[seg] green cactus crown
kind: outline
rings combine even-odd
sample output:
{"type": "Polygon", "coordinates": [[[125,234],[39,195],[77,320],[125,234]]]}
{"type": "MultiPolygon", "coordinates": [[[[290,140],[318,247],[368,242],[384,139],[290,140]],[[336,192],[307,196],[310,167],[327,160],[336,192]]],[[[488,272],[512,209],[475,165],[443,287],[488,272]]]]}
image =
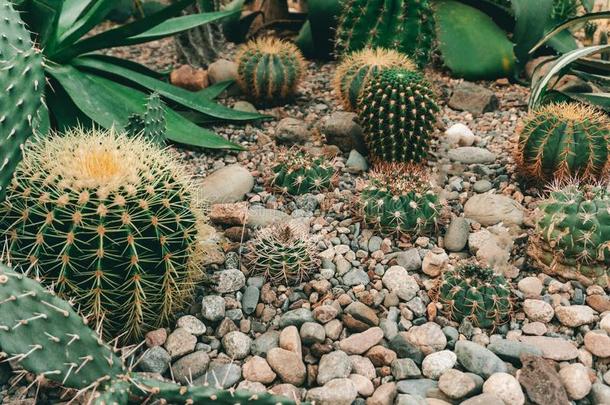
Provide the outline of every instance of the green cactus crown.
{"type": "Polygon", "coordinates": [[[336,176],[336,172],[333,163],[322,156],[317,157],[307,152],[297,149],[290,149],[279,152],[277,156],[277,163],[273,168],[273,175],[270,182],[273,187],[284,193],[297,195],[328,190],[332,185],[336,176]]]}
{"type": "Polygon", "coordinates": [[[442,304],[442,312],[448,318],[456,322],[461,322],[465,319],[469,320],[475,326],[483,328],[494,328],[509,321],[512,314],[512,303],[510,286],[503,276],[496,275],[493,269],[480,266],[476,264],[470,263],[444,272],[434,292],[436,301],[442,304]]]}

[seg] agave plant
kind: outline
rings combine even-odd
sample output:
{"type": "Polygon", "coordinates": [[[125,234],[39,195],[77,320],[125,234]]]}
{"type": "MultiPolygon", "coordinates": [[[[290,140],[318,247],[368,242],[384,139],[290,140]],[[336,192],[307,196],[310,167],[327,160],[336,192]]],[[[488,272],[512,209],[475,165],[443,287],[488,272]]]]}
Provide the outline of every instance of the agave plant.
{"type": "Polygon", "coordinates": [[[178,0],[156,12],[136,21],[100,32],[97,27],[120,0],[58,0],[51,2],[39,0],[0,0],[0,19],[7,22],[6,35],[19,35],[23,33],[23,27],[13,8],[19,10],[35,44],[43,52],[46,80],[45,99],[47,107],[40,111],[38,121],[39,131],[43,133],[51,127],[63,130],[76,125],[96,125],[106,128],[117,126],[124,127],[132,114],[141,114],[145,112],[148,94],[157,92],[167,104],[184,111],[179,112],[166,107],[167,134],[169,141],[209,148],[240,148],[210,131],[195,124],[184,116],[194,116],[198,123],[226,120],[231,121],[245,121],[263,118],[259,114],[235,111],[215,103],[213,99],[227,84],[223,84],[197,94],[175,87],[164,81],[164,75],[131,61],[96,53],[106,49],[139,44],[161,39],[201,25],[220,21],[234,15],[235,11],[223,11],[180,16],[181,11],[191,4],[193,0],[178,0]]]}

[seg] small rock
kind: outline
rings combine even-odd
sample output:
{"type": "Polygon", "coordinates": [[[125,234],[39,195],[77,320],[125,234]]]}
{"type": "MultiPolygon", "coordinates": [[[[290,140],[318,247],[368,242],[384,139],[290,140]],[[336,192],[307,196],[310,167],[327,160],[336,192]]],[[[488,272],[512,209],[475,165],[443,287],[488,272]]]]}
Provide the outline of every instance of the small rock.
{"type": "Polygon", "coordinates": [[[319,385],[323,385],[336,378],[346,378],[351,374],[352,368],[351,361],[348,355],[342,351],[339,350],[326,354],[321,357],[318,369],[317,381],[319,385]]]}
{"type": "Polygon", "coordinates": [[[325,342],[326,334],[323,326],[315,322],[305,322],[301,327],[300,331],[300,335],[302,342],[306,344],[321,343],[325,342]]]}
{"type": "Polygon", "coordinates": [[[215,284],[214,286],[214,290],[219,293],[228,293],[238,291],[246,285],[246,279],[244,274],[242,271],[235,269],[229,269],[227,270],[223,270],[213,273],[212,278],[215,284]]]}
{"type": "Polygon", "coordinates": [[[436,277],[440,275],[447,265],[449,261],[449,258],[445,251],[441,248],[435,247],[427,253],[423,260],[422,265],[422,271],[431,277],[436,277]]]}
{"type": "Polygon", "coordinates": [[[300,356],[294,352],[279,348],[273,348],[268,351],[266,360],[273,370],[280,378],[284,382],[298,386],[302,385],[304,383],[306,375],[306,368],[300,356]]]}
{"type": "Polygon", "coordinates": [[[379,323],[379,319],[375,311],[359,301],[355,301],[347,306],[345,309],[345,313],[351,315],[355,319],[364,323],[371,326],[377,326],[379,323]]]}
{"type": "Polygon", "coordinates": [[[518,366],[521,364],[520,358],[524,355],[542,356],[542,352],[539,348],[521,342],[504,339],[498,339],[489,344],[486,348],[505,361],[511,362],[513,365],[518,366]]]}
{"type": "Polygon", "coordinates": [[[375,378],[376,376],[375,366],[374,365],[369,358],[361,356],[355,355],[351,355],[350,359],[352,366],[352,373],[361,375],[371,380],[375,378]]]}
{"type": "Polygon", "coordinates": [[[208,75],[210,83],[213,84],[229,80],[236,80],[238,76],[238,67],[235,62],[223,59],[219,59],[209,65],[208,70],[208,75]]]}
{"type": "Polygon", "coordinates": [[[450,108],[461,111],[468,111],[475,117],[484,113],[494,111],[499,107],[499,101],[493,92],[485,87],[469,82],[461,82],[454,90],[449,100],[448,105],[450,108]]]}
{"type": "Polygon", "coordinates": [[[315,308],[312,312],[314,319],[318,322],[325,324],[335,319],[339,313],[338,309],[330,305],[322,305],[315,308]]]}
{"type": "Polygon", "coordinates": [[[460,403],[460,405],[508,405],[502,400],[496,396],[492,394],[486,393],[478,395],[460,403]]]}
{"type": "Polygon", "coordinates": [[[390,382],[381,385],[376,389],[374,393],[371,397],[366,400],[366,405],[392,405],[397,394],[397,388],[395,382],[390,382]]]}
{"type": "Polygon", "coordinates": [[[260,297],[260,291],[258,287],[252,286],[247,286],[242,297],[242,308],[243,312],[247,315],[254,313],[260,297]]]}
{"type": "Polygon", "coordinates": [[[210,362],[210,359],[208,354],[202,351],[196,351],[179,359],[172,364],[172,374],[174,379],[181,384],[187,384],[205,373],[210,362]]]}
{"type": "Polygon", "coordinates": [[[446,338],[439,325],[432,322],[428,322],[420,326],[414,326],[404,334],[405,337],[408,342],[417,347],[426,355],[436,351],[443,350],[446,346],[447,342],[446,338]]]}
{"type": "Polygon", "coordinates": [[[583,365],[579,363],[573,363],[575,364],[570,364],[562,368],[559,372],[560,377],[570,398],[574,400],[579,400],[588,395],[591,390],[592,384],[589,378],[589,374],[587,368],[583,365]]]}
{"type": "Polygon", "coordinates": [[[402,380],[397,383],[397,388],[400,393],[407,394],[415,395],[419,396],[423,398],[427,398],[429,394],[433,392],[438,389],[438,382],[430,379],[415,379],[413,380],[402,380]]]}
{"type": "Polygon", "coordinates": [[[495,373],[503,373],[507,371],[505,363],[491,351],[484,347],[476,343],[462,340],[457,342],[455,346],[455,353],[459,362],[467,370],[484,378],[487,378],[495,373]]]}
{"type": "Polygon", "coordinates": [[[167,338],[167,330],[164,328],[160,328],[146,333],[145,338],[146,343],[147,347],[151,348],[155,346],[162,346],[165,342],[167,338]]]}
{"type": "Polygon", "coordinates": [[[413,276],[409,275],[406,269],[400,266],[391,266],[384,274],[382,281],[385,287],[392,292],[396,293],[398,297],[405,301],[409,301],[414,298],[419,290],[419,285],[413,276]]]}
{"type": "Polygon", "coordinates": [[[373,327],[364,332],[353,334],[339,343],[339,349],[348,354],[362,354],[380,342],[384,335],[382,329],[378,327],[373,327]]]}
{"type": "Polygon", "coordinates": [[[254,382],[259,382],[264,384],[268,384],[272,383],[276,379],[276,375],[273,371],[269,365],[266,360],[261,357],[257,356],[252,356],[248,361],[244,363],[242,370],[243,375],[244,379],[254,382]]]}
{"type": "Polygon", "coordinates": [[[225,300],[221,296],[215,295],[208,295],[203,297],[201,307],[201,313],[203,318],[209,321],[216,322],[224,318],[225,316],[225,300]]]}
{"type": "Polygon", "coordinates": [[[529,335],[533,335],[540,336],[545,335],[548,329],[544,323],[540,322],[530,322],[528,323],[523,324],[522,329],[523,333],[529,335]]]}
{"type": "Polygon", "coordinates": [[[250,337],[243,333],[239,331],[235,331],[227,333],[223,338],[222,342],[226,352],[229,357],[240,360],[246,357],[250,352],[252,341],[250,337]]]}
{"type": "Polygon", "coordinates": [[[258,113],[258,111],[254,105],[249,102],[241,100],[239,100],[233,105],[233,109],[238,111],[252,113],[258,113]]]}
{"type": "Polygon", "coordinates": [[[354,384],[349,378],[340,378],[330,381],[322,387],[319,387],[308,390],[306,396],[306,400],[316,404],[317,405],[351,405],[358,395],[358,393],[354,384]]]}
{"type": "Polygon", "coordinates": [[[489,191],[493,188],[493,184],[490,181],[483,179],[475,182],[473,186],[474,191],[479,194],[488,192],[489,191]]]}
{"type": "Polygon", "coordinates": [[[231,203],[243,200],[245,195],[252,190],[254,183],[254,179],[252,175],[248,170],[237,164],[226,166],[217,170],[208,176],[203,180],[198,188],[199,193],[197,196],[199,200],[210,204],[225,203],[231,203]]]}
{"type": "Polygon", "coordinates": [[[395,259],[398,266],[404,267],[407,271],[417,271],[421,269],[422,261],[420,254],[416,248],[412,248],[405,251],[400,252],[397,254],[395,259]]]}
{"type": "Polygon", "coordinates": [[[488,378],[483,385],[483,392],[494,395],[501,399],[507,405],[523,405],[525,402],[525,397],[518,381],[512,375],[505,373],[495,373],[488,378]]]}
{"type": "Polygon", "coordinates": [[[462,217],[455,217],[451,222],[443,239],[444,243],[444,247],[448,250],[452,252],[457,252],[462,251],[465,247],[468,241],[468,237],[470,229],[470,225],[466,219],[462,217]]]}
{"type": "Polygon", "coordinates": [[[475,141],[475,136],[473,132],[465,125],[461,123],[456,123],[450,127],[445,131],[445,135],[450,144],[457,144],[461,146],[472,146],[475,141]]]}
{"type": "Polygon", "coordinates": [[[209,86],[208,72],[202,69],[196,69],[188,65],[182,65],[178,68],[173,70],[170,74],[170,82],[174,85],[190,91],[199,91],[209,86]]]}
{"type": "Polygon", "coordinates": [[[610,333],[610,313],[602,317],[601,321],[600,322],[600,328],[607,332],[608,333],[610,333]]]}
{"type": "Polygon", "coordinates": [[[207,373],[192,381],[194,386],[208,384],[214,387],[225,389],[233,386],[239,382],[242,374],[240,366],[234,363],[226,363],[212,362],[209,367],[207,373]]]}
{"type": "Polygon", "coordinates": [[[438,382],[438,386],[441,391],[449,397],[453,399],[459,399],[470,395],[477,389],[477,384],[471,376],[458,370],[451,369],[444,372],[440,377],[438,382]]]}
{"type": "Polygon", "coordinates": [[[252,394],[263,394],[267,392],[267,388],[262,384],[263,383],[244,380],[237,385],[236,390],[239,391],[246,391],[252,394]]]}
{"type": "Polygon", "coordinates": [[[272,394],[285,397],[292,401],[297,402],[301,400],[303,396],[302,392],[303,391],[291,384],[279,384],[274,386],[269,390],[272,394]]]}
{"type": "Polygon", "coordinates": [[[460,163],[467,164],[488,164],[496,162],[496,155],[488,150],[484,148],[468,146],[464,147],[459,147],[448,151],[447,155],[451,160],[456,161],[460,163]]]}
{"type": "Polygon", "coordinates": [[[209,220],[215,224],[234,225],[242,225],[246,223],[248,211],[247,202],[238,202],[240,203],[235,203],[213,204],[208,215],[209,220]]]}
{"type": "Polygon", "coordinates": [[[159,346],[154,346],[146,351],[142,356],[138,364],[139,369],[144,372],[164,374],[169,367],[171,361],[171,357],[166,350],[159,346]]]}
{"type": "Polygon", "coordinates": [[[348,158],[346,162],[346,168],[348,172],[356,174],[368,170],[368,163],[364,156],[354,149],[350,151],[348,158]]]}
{"type": "Polygon", "coordinates": [[[547,323],[551,321],[554,315],[554,311],[551,305],[542,300],[530,299],[526,299],[523,303],[523,309],[526,315],[530,320],[540,322],[547,323]]]}
{"type": "Polygon", "coordinates": [[[260,356],[265,357],[267,353],[270,349],[279,347],[279,342],[280,332],[274,330],[270,330],[258,336],[252,343],[251,350],[252,354],[260,356]]]}
{"type": "Polygon", "coordinates": [[[465,217],[473,220],[484,226],[491,226],[502,222],[507,225],[521,225],[523,222],[524,215],[522,206],[514,200],[504,195],[486,193],[484,194],[475,194],[468,200],[464,206],[464,213],[465,217]]]}
{"type": "Polygon", "coordinates": [[[570,306],[559,306],[555,308],[555,315],[563,325],[574,328],[587,324],[593,323],[596,319],[595,311],[587,305],[572,305],[570,306]]]}
{"type": "Polygon", "coordinates": [[[524,294],[525,298],[538,298],[542,292],[543,286],[542,282],[536,277],[526,277],[519,281],[518,285],[518,289],[524,294]]]}
{"type": "Polygon", "coordinates": [[[304,308],[300,308],[286,312],[280,317],[279,324],[280,328],[284,328],[288,326],[293,325],[299,327],[306,322],[314,322],[313,316],[311,310],[304,308]]]}
{"type": "Polygon", "coordinates": [[[380,367],[389,365],[397,358],[397,354],[393,351],[385,347],[380,345],[376,345],[367,351],[366,356],[374,365],[380,367]]]}
{"type": "Polygon", "coordinates": [[[400,359],[395,359],[391,364],[391,370],[392,374],[396,380],[401,380],[411,378],[420,378],[422,374],[416,363],[412,359],[408,358],[402,358],[400,359]]]}
{"type": "Polygon", "coordinates": [[[291,145],[302,145],[311,141],[311,132],[307,124],[301,120],[293,118],[284,118],[277,124],[275,137],[278,144],[291,145]]]}
{"type": "Polygon", "coordinates": [[[348,286],[367,285],[370,281],[369,277],[364,270],[358,268],[354,268],[349,271],[343,275],[343,280],[344,284],[348,286]]]}
{"type": "Polygon", "coordinates": [[[181,317],[177,320],[176,326],[184,329],[189,333],[195,336],[199,336],[204,334],[206,332],[206,328],[203,322],[198,319],[194,316],[190,315],[186,315],[181,317]]]}
{"type": "Polygon", "coordinates": [[[591,394],[592,400],[594,404],[610,404],[610,387],[601,383],[596,383],[592,385],[591,394]]]}
{"type": "Polygon", "coordinates": [[[373,394],[375,389],[371,380],[359,374],[352,374],[348,377],[354,384],[359,395],[366,398],[373,394]]]}
{"type": "Polygon", "coordinates": [[[578,351],[576,347],[568,341],[561,338],[542,336],[522,336],[518,339],[522,342],[536,347],[542,351],[542,356],[547,359],[558,361],[566,361],[574,359],[578,357],[578,351]]]}
{"type": "Polygon", "coordinates": [[[443,350],[438,352],[432,353],[425,357],[422,363],[422,367],[423,375],[432,379],[438,379],[445,371],[452,369],[455,365],[458,357],[452,352],[448,350],[443,350]]]}
{"type": "Polygon", "coordinates": [[[364,154],[366,153],[366,147],[364,143],[364,139],[362,127],[356,122],[357,114],[350,112],[334,112],[323,121],[321,132],[325,135],[328,144],[338,146],[341,151],[345,153],[355,149],[364,154]]]}
{"type": "Polygon", "coordinates": [[[283,349],[291,351],[295,353],[300,356],[302,356],[302,346],[301,339],[298,328],[292,325],[285,328],[280,332],[279,339],[279,347],[283,349]]]}
{"type": "Polygon", "coordinates": [[[607,335],[605,331],[600,330],[596,330],[587,332],[584,337],[584,342],[586,349],[594,355],[603,358],[610,357],[610,336],[607,335]]]}
{"type": "Polygon", "coordinates": [[[182,328],[177,328],[169,335],[166,341],[164,346],[167,351],[171,357],[172,361],[194,351],[197,342],[197,338],[190,333],[186,330],[182,328]]]}

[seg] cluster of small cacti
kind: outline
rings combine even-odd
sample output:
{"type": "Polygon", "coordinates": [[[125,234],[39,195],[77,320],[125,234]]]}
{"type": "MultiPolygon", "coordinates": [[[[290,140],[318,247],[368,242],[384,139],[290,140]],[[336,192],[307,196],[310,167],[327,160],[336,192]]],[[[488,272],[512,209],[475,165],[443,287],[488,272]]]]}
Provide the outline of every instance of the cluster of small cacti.
{"type": "Polygon", "coordinates": [[[141,136],[146,140],[158,145],[164,145],[166,141],[165,135],[167,128],[165,116],[165,109],[164,104],[158,93],[152,93],[149,97],[146,106],[146,111],[142,114],[134,114],[130,116],[126,129],[129,134],[137,136],[141,136]]]}
{"type": "Polygon", "coordinates": [[[236,57],[236,61],[238,65],[238,83],[244,93],[255,101],[264,104],[278,104],[294,96],[306,69],[302,55],[296,46],[288,42],[271,37],[267,37],[251,41],[241,47],[236,57]]]}
{"type": "Polygon", "coordinates": [[[512,303],[510,286],[503,276],[495,274],[493,269],[480,266],[476,264],[469,263],[444,272],[439,280],[439,284],[435,289],[434,299],[442,305],[442,313],[449,319],[459,323],[465,320],[470,321],[474,326],[482,328],[495,328],[509,321],[512,314],[512,303]]]}
{"type": "Polygon", "coordinates": [[[380,164],[370,175],[370,180],[361,192],[360,199],[360,210],[365,222],[386,234],[402,234],[417,235],[434,226],[441,208],[438,199],[433,190],[426,173],[422,167],[410,164],[394,164],[380,164]]]}
{"type": "Polygon", "coordinates": [[[430,85],[421,73],[401,68],[390,68],[384,70],[370,80],[360,98],[357,113],[363,129],[367,146],[373,158],[389,162],[412,162],[419,163],[425,161],[429,150],[429,141],[439,108],[434,99],[434,95],[430,85]]]}
{"type": "Polygon", "coordinates": [[[381,48],[367,48],[363,50],[352,52],[344,58],[338,67],[334,75],[333,86],[343,105],[347,111],[355,111],[359,99],[370,79],[375,76],[383,69],[395,67],[411,70],[415,70],[416,66],[407,56],[397,51],[381,48]]]}
{"type": "Polygon", "coordinates": [[[315,269],[316,262],[315,255],[315,245],[309,236],[308,231],[303,226],[288,222],[275,225],[260,230],[257,235],[249,244],[249,251],[246,257],[246,266],[251,276],[263,276],[267,281],[275,284],[296,285],[309,279],[311,274],[315,269]]]}
{"type": "Polygon", "coordinates": [[[291,149],[279,153],[277,159],[277,163],[273,168],[273,175],[270,182],[273,187],[284,193],[295,195],[317,192],[327,190],[331,187],[335,177],[335,170],[332,163],[322,156],[317,157],[307,152],[295,149],[291,149]]]}
{"type": "Polygon", "coordinates": [[[569,279],[575,279],[586,285],[597,284],[606,287],[610,287],[610,191],[599,185],[562,184],[553,188],[546,199],[540,205],[536,225],[536,234],[529,245],[528,252],[538,266],[547,273],[569,279]]]}
{"type": "Polygon", "coordinates": [[[583,104],[577,103],[552,103],[532,112],[526,119],[520,134],[517,150],[516,160],[521,170],[527,177],[540,181],[562,180],[568,178],[576,178],[588,181],[597,181],[607,169],[610,158],[610,121],[603,113],[583,104]]]}
{"type": "Polygon", "coordinates": [[[342,12],[339,21],[336,36],[336,50],[339,55],[366,48],[382,47],[397,50],[410,56],[420,67],[427,63],[435,36],[431,5],[429,0],[388,0],[384,1],[368,0],[342,0],[342,12]]]}
{"type": "Polygon", "coordinates": [[[29,274],[54,287],[59,296],[74,300],[86,316],[101,326],[106,336],[123,335],[125,342],[139,339],[148,330],[165,326],[178,308],[190,299],[194,283],[201,273],[199,264],[202,257],[199,229],[203,219],[193,205],[188,181],[179,165],[163,150],[141,138],[105,131],[75,129],[65,134],[49,136],[28,146],[26,153],[7,192],[7,199],[0,207],[0,223],[5,250],[13,263],[23,266],[29,274]]]}
{"type": "Polygon", "coordinates": [[[66,387],[77,389],[80,396],[91,394],[92,403],[98,405],[123,405],[159,401],[163,403],[205,403],[222,404],[249,403],[262,405],[281,404],[293,404],[293,401],[267,394],[252,394],[244,391],[222,390],[207,385],[186,387],[175,383],[156,380],[132,372],[125,367],[123,359],[117,355],[121,349],[111,347],[102,341],[101,337],[87,326],[86,320],[77,314],[68,303],[45,289],[37,282],[5,266],[0,264],[0,347],[11,362],[36,375],[36,381],[50,380],[66,387]]]}

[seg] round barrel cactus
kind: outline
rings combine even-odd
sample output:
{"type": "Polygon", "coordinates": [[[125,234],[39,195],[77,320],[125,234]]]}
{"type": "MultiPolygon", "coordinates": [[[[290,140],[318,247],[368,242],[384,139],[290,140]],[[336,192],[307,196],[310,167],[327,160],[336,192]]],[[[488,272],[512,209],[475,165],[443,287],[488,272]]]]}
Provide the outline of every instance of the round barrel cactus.
{"type": "Polygon", "coordinates": [[[426,160],[429,148],[429,141],[439,108],[435,101],[432,89],[421,73],[401,68],[388,68],[371,79],[360,98],[357,113],[363,128],[366,143],[373,158],[389,162],[413,162],[418,163],[426,160]]]}
{"type": "Polygon", "coordinates": [[[236,57],[236,61],[238,65],[238,83],[244,93],[256,102],[263,104],[275,105],[287,100],[295,94],[299,84],[306,71],[304,60],[300,52],[296,46],[283,40],[269,37],[252,40],[241,47],[236,57]]]}
{"type": "Polygon", "coordinates": [[[553,188],[546,199],[539,206],[536,224],[536,232],[528,247],[528,252],[538,266],[547,273],[569,279],[575,279],[586,285],[596,284],[606,287],[610,287],[610,191],[599,185],[562,184],[553,188]]]}
{"type": "Polygon", "coordinates": [[[442,312],[448,318],[456,322],[460,323],[465,319],[469,321],[474,325],[481,328],[494,328],[509,321],[512,314],[512,306],[510,286],[503,276],[495,274],[493,269],[480,266],[476,264],[466,264],[444,272],[435,291],[436,295],[435,300],[442,304],[442,312]]]}
{"type": "Polygon", "coordinates": [[[370,79],[385,68],[398,67],[410,70],[415,70],[416,66],[407,56],[397,51],[382,48],[366,49],[353,52],[345,57],[338,67],[334,76],[333,86],[344,107],[348,111],[352,111],[356,109],[358,100],[370,79]]]}
{"type": "Polygon", "coordinates": [[[516,160],[522,173],[529,178],[544,182],[555,180],[561,180],[575,177],[587,181],[597,181],[605,171],[610,160],[610,120],[602,113],[588,106],[578,103],[553,103],[542,107],[532,113],[526,118],[521,131],[518,144],[516,160]]]}
{"type": "Polygon", "coordinates": [[[166,151],[138,137],[131,138],[113,131],[75,129],[65,134],[42,138],[27,146],[24,159],[18,167],[4,203],[0,207],[0,219],[4,248],[13,264],[19,265],[32,276],[53,287],[59,296],[74,301],[81,312],[102,329],[106,337],[124,336],[122,341],[128,342],[140,339],[147,330],[166,326],[176,311],[191,298],[195,281],[200,277],[203,254],[200,231],[204,218],[194,209],[187,179],[183,171],[166,151]]]}
{"type": "Polygon", "coordinates": [[[362,191],[360,197],[360,203],[361,213],[366,223],[386,234],[402,234],[417,235],[434,226],[441,207],[438,198],[434,193],[428,179],[427,173],[422,167],[410,164],[395,164],[380,164],[371,172],[369,181],[362,191]]]}
{"type": "Polygon", "coordinates": [[[297,195],[327,190],[332,186],[336,173],[333,164],[322,156],[316,157],[304,151],[293,149],[279,153],[277,159],[277,163],[273,168],[273,176],[271,180],[271,185],[279,191],[293,195],[297,195]]]}
{"type": "Polygon", "coordinates": [[[291,223],[282,223],[260,230],[257,235],[249,244],[249,251],[246,257],[247,267],[251,276],[264,276],[266,280],[275,284],[296,285],[308,279],[316,267],[315,252],[315,246],[306,230],[301,226],[291,223]]]}

